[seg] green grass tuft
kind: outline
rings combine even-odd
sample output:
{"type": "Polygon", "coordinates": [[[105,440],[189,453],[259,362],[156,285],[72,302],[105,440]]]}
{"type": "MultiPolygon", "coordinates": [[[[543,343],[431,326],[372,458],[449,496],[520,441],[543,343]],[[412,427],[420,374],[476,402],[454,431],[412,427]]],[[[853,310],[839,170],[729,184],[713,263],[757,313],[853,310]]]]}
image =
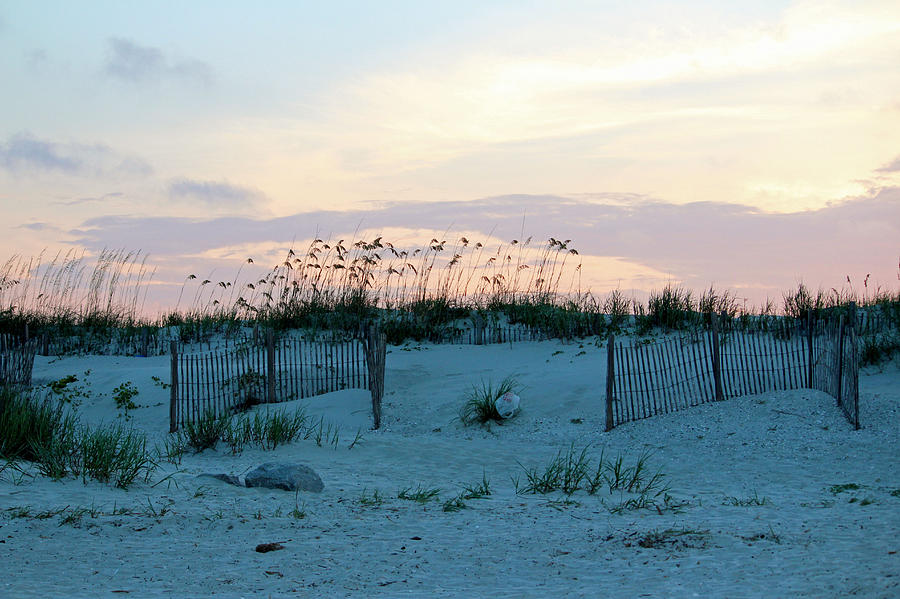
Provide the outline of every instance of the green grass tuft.
{"type": "Polygon", "coordinates": [[[501,397],[509,392],[515,392],[520,388],[514,377],[508,376],[495,387],[490,381],[482,381],[480,387],[473,386],[465,398],[465,402],[460,410],[459,419],[466,426],[477,424],[486,425],[492,422],[500,422],[504,420],[497,411],[495,403],[501,397]]]}
{"type": "Polygon", "coordinates": [[[420,503],[426,503],[432,500],[437,500],[439,497],[440,489],[436,488],[427,488],[420,485],[414,490],[410,487],[404,488],[398,492],[398,499],[413,501],[420,503]]]}

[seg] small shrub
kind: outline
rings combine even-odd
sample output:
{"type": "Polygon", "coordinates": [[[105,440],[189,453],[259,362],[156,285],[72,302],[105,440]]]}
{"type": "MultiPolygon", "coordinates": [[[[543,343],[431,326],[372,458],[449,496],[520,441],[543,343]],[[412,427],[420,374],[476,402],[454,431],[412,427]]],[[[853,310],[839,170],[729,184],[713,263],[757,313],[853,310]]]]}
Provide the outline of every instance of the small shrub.
{"type": "Polygon", "coordinates": [[[81,395],[80,389],[79,391],[69,387],[69,385],[78,381],[77,375],[67,375],[67,376],[49,383],[48,387],[52,393],[58,397],[60,401],[68,402],[72,402],[75,396],[81,395]]]}
{"type": "Polygon", "coordinates": [[[131,400],[139,394],[138,390],[132,382],[129,381],[121,384],[113,390],[113,398],[118,409],[127,411],[139,407],[131,400]]]}
{"type": "Polygon", "coordinates": [[[165,390],[170,389],[172,385],[163,381],[163,380],[156,376],[152,376],[151,378],[156,386],[158,386],[165,390]]]}

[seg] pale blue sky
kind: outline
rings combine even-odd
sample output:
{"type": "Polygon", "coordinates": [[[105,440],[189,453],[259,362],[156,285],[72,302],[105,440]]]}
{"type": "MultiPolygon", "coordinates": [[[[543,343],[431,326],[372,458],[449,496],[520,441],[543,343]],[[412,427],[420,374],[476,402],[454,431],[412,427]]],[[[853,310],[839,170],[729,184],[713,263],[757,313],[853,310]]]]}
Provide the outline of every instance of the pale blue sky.
{"type": "MultiPolygon", "coordinates": [[[[139,227],[143,247],[160,265],[160,281],[180,281],[188,263],[206,260],[220,268],[243,253],[274,261],[292,240],[303,241],[323,228],[336,235],[389,228],[398,239],[412,242],[465,221],[464,233],[485,235],[525,225],[536,238],[582,235],[574,245],[591,249],[597,292],[617,285],[658,286],[667,280],[740,286],[756,299],[801,278],[830,287],[871,272],[886,285],[896,284],[900,212],[895,188],[900,178],[900,7],[894,2],[680,2],[80,2],[0,1],[0,203],[4,215],[0,247],[6,255],[85,244],[90,248],[127,243],[120,231],[139,227]],[[624,242],[617,249],[591,237],[590,221],[621,205],[648,219],[647,205],[672,205],[674,228],[705,214],[684,206],[736,204],[729,226],[752,230],[769,252],[759,214],[811,224],[840,213],[887,224],[875,235],[843,230],[842,263],[817,261],[808,246],[827,242],[798,230],[795,248],[783,235],[772,236],[773,256],[802,255],[804,262],[735,267],[722,258],[736,249],[681,242],[696,254],[674,260],[665,245],[640,252],[624,242]],[[260,239],[253,226],[231,227],[219,242],[173,240],[170,232],[224,217],[247,223],[291,223],[295,230],[274,227],[270,239],[260,239]],[[514,204],[493,199],[517,194],[535,196],[514,204]],[[847,201],[875,211],[833,209],[847,201]],[[579,210],[555,211],[560,202],[579,210]]],[[[643,224],[631,218],[621,228],[640,237],[643,224]]]]}

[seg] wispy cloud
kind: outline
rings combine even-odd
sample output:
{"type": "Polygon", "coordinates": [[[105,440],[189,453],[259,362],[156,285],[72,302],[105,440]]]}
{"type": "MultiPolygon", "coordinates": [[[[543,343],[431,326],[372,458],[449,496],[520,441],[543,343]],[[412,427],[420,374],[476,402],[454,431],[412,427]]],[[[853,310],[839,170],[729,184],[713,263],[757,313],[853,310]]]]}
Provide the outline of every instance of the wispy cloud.
{"type": "Polygon", "coordinates": [[[11,136],[6,142],[0,142],[0,168],[9,172],[17,174],[41,172],[71,175],[145,177],[153,173],[153,168],[140,157],[121,154],[103,144],[90,145],[39,139],[27,133],[20,133],[11,136]]]}
{"type": "Polygon", "coordinates": [[[34,222],[23,224],[18,226],[18,228],[25,229],[33,231],[60,231],[59,227],[49,224],[45,222],[34,222]]]}
{"type": "Polygon", "coordinates": [[[891,173],[900,172],[900,155],[897,158],[881,167],[876,169],[876,172],[883,173],[891,173]]]}
{"type": "Polygon", "coordinates": [[[194,59],[186,59],[174,60],[167,57],[159,48],[139,45],[128,38],[109,38],[109,53],[104,72],[112,78],[135,83],[158,78],[174,78],[192,82],[205,86],[213,81],[213,70],[207,63],[194,59]]]}
{"type": "Polygon", "coordinates": [[[7,142],[0,144],[0,166],[10,171],[32,170],[53,171],[58,171],[66,173],[76,173],[82,169],[84,163],[79,158],[72,156],[60,145],[49,141],[39,140],[25,134],[19,134],[11,137],[7,142]]]}
{"type": "Polygon", "coordinates": [[[210,206],[223,206],[231,208],[248,208],[262,201],[265,197],[260,191],[245,187],[224,182],[205,181],[181,178],[170,182],[168,189],[170,197],[174,199],[194,199],[210,206]]]}
{"type": "Polygon", "coordinates": [[[112,192],[97,196],[82,197],[69,200],[59,200],[52,203],[56,205],[73,206],[87,204],[102,203],[122,199],[125,194],[121,192],[112,192]]]}

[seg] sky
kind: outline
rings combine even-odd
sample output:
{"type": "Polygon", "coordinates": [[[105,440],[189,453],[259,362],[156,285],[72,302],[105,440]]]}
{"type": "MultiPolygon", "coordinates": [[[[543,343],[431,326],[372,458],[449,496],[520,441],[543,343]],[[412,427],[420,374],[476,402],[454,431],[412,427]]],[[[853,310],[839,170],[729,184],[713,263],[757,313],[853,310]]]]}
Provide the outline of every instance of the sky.
{"type": "Polygon", "coordinates": [[[583,260],[583,282],[599,295],[616,288],[640,293],[672,282],[701,290],[713,283],[757,304],[803,282],[826,289],[851,283],[900,288],[900,7],[896,2],[603,2],[559,1],[349,2],[63,2],[0,0],[0,260],[69,248],[140,250],[148,254],[160,298],[179,289],[187,273],[225,278],[251,256],[257,264],[279,263],[288,248],[318,236],[335,239],[383,235],[418,248],[434,236],[504,242],[517,237],[570,239],[583,260]]]}

